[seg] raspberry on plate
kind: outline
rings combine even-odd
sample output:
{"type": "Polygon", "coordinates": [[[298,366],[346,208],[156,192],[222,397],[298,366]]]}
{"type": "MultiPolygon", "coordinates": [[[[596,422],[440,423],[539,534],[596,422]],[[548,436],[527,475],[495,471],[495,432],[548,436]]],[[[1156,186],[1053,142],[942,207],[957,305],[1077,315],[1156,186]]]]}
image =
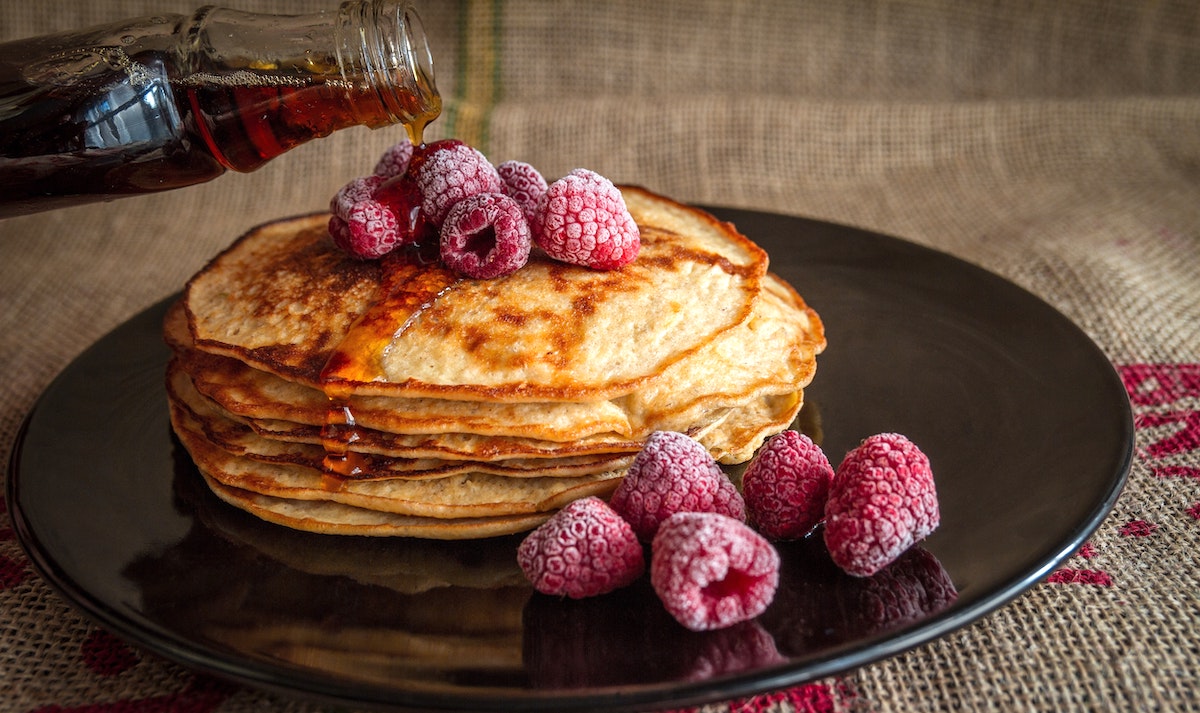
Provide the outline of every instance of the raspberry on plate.
{"type": "Polygon", "coordinates": [[[824,538],[833,561],[846,572],[855,576],[870,576],[896,559],[915,543],[930,535],[940,523],[940,512],[929,458],[911,441],[901,434],[885,433],[871,436],[847,454],[835,473],[825,512],[826,520],[824,538]]]}
{"type": "Polygon", "coordinates": [[[508,196],[497,193],[481,193],[464,199],[453,206],[444,221],[441,230],[440,252],[442,260],[450,269],[472,278],[487,279],[515,272],[527,262],[531,247],[529,226],[517,202],[508,196]]]}
{"type": "Polygon", "coordinates": [[[643,548],[630,528],[601,498],[592,496],[573,501],[528,535],[519,546],[517,553],[518,563],[526,577],[540,593],[564,596],[576,599],[603,594],[628,585],[640,577],[645,568],[643,548]]]}
{"type": "Polygon", "coordinates": [[[503,185],[495,168],[479,150],[456,140],[447,140],[428,145],[411,163],[413,178],[422,196],[421,210],[426,220],[435,227],[440,228],[445,217],[454,204],[472,195],[482,193],[503,193],[503,185]]]}
{"type": "Polygon", "coordinates": [[[711,455],[699,442],[682,433],[658,430],[650,435],[610,499],[611,506],[630,523],[638,537],[646,541],[653,538],[661,522],[677,512],[716,512],[744,522],[746,516],[744,501],[734,485],[720,469],[711,455]]]}
{"type": "Polygon", "coordinates": [[[514,160],[509,160],[497,165],[497,171],[502,181],[504,193],[516,200],[528,220],[532,222],[536,213],[537,207],[548,187],[546,180],[534,166],[525,162],[514,160]]]}
{"type": "Polygon", "coordinates": [[[809,437],[794,430],[786,430],[770,438],[753,458],[743,475],[742,491],[750,521],[759,532],[770,539],[781,540],[804,537],[822,521],[834,472],[825,454],[809,437]]]}
{"type": "Polygon", "coordinates": [[[588,169],[578,169],[550,184],[540,202],[532,225],[534,242],[554,259],[597,269],[615,269],[634,261],[640,250],[640,232],[626,205],[619,189],[608,179],[588,169]]]}
{"type": "Polygon", "coordinates": [[[773,599],[779,580],[780,558],[774,547],[763,537],[738,520],[715,513],[684,513],[674,514],[662,523],[652,543],[651,584],[666,608],[684,627],[694,631],[718,629],[754,618],[764,611],[773,599]]]}

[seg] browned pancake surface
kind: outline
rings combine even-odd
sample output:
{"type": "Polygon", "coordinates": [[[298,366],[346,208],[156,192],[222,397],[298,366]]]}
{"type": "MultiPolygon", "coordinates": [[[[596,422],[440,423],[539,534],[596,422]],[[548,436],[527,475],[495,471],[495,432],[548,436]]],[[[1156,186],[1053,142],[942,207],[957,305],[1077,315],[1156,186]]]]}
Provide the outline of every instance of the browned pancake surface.
{"type": "Polygon", "coordinates": [[[458,279],[437,265],[421,264],[412,254],[397,254],[371,264],[347,258],[333,245],[319,215],[282,221],[251,231],[190,281],[184,298],[196,348],[234,357],[255,367],[339,396],[378,395],[493,401],[595,401],[624,394],[743,321],[751,311],[767,267],[766,253],[730,227],[705,213],[632,187],[623,191],[642,232],[643,250],[635,263],[614,271],[589,270],[536,257],[514,274],[491,280],[458,279]]]}

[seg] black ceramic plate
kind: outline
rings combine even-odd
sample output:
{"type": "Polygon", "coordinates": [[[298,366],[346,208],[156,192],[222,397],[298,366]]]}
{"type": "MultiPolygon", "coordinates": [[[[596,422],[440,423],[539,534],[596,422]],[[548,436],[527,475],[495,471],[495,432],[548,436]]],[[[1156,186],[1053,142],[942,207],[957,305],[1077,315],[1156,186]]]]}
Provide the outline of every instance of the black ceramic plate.
{"type": "Polygon", "coordinates": [[[1075,325],[1031,294],[971,264],[901,240],[823,223],[754,212],[715,210],[770,251],[773,269],[795,285],[826,322],[829,342],[799,421],[836,460],[868,434],[899,430],[923,447],[934,465],[943,518],[935,535],[873,579],[852,579],[831,566],[819,537],[782,546],[782,584],[772,607],[754,622],[719,632],[689,633],[669,619],[645,584],[580,603],[531,594],[514,567],[515,537],[472,544],[323,537],[273,527],[222,504],[206,491],[170,434],[162,381],[167,353],[158,334],[165,301],[128,321],[84,353],[47,388],[25,424],[9,468],[9,502],[20,540],[38,569],[67,599],[112,631],[181,664],[250,684],[348,705],[455,710],[588,710],[682,706],[757,693],[841,672],[922,644],[977,619],[1021,594],[1074,552],[1109,511],[1125,480],[1132,453],[1132,418],[1125,391],[1107,359],[1075,325]]]}

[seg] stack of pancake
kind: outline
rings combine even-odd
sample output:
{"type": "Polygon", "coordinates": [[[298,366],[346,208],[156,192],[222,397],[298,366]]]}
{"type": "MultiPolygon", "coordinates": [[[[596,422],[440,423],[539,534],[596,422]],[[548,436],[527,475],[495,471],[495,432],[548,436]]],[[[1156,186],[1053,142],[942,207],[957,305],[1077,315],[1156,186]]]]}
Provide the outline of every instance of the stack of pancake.
{"type": "Polygon", "coordinates": [[[767,270],[767,254],[727,223],[639,188],[621,188],[641,232],[642,250],[636,262],[616,271],[600,271],[558,263],[537,254],[518,272],[491,280],[462,279],[416,249],[399,250],[377,261],[354,260],[333,246],[323,214],[281,220],[250,231],[194,276],[166,318],[165,336],[174,353],[167,375],[172,425],[210,487],[220,498],[269,521],[314,532],[458,539],[494,536],[533,528],[574,498],[611,493],[646,437],[655,430],[676,430],[694,436],[723,464],[747,461],[765,438],[786,428],[796,416],[825,340],[821,321],[792,288],[767,270]]]}

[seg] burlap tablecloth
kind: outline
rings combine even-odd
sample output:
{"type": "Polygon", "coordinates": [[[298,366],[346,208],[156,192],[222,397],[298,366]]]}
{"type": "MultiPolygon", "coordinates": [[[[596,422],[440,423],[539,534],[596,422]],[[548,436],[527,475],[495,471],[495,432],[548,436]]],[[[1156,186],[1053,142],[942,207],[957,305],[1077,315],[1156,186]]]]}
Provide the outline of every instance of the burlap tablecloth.
{"type": "MultiPolygon", "coordinates": [[[[554,176],[580,165],[693,202],[769,210],[858,226],[925,244],[984,266],[1039,295],[1079,324],[1114,362],[1132,393],[1137,431],[1134,469],[1115,509],[1080,553],[1016,601],[971,626],[903,655],[801,689],[711,706],[707,710],[1197,710],[1200,649],[1200,149],[1200,6],[1193,2],[980,3],[928,0],[847,3],[495,2],[419,3],[434,50],[447,112],[430,134],[465,138],[497,161],[520,157],[554,176]]],[[[0,458],[7,462],[21,420],[45,385],[95,338],[169,293],[242,230],[270,218],[323,208],[334,191],[403,134],[353,129],[303,147],[251,175],[229,175],[201,187],[0,222],[0,458]]],[[[0,532],[0,711],[313,710],[309,704],[208,680],[123,644],[79,615],[35,575],[5,522],[0,532]]],[[[191,10],[188,0],[45,0],[0,3],[0,35],[8,39],[156,12],[191,10]]],[[[231,6],[260,11],[306,11],[327,3],[237,0],[231,6]]]]}

